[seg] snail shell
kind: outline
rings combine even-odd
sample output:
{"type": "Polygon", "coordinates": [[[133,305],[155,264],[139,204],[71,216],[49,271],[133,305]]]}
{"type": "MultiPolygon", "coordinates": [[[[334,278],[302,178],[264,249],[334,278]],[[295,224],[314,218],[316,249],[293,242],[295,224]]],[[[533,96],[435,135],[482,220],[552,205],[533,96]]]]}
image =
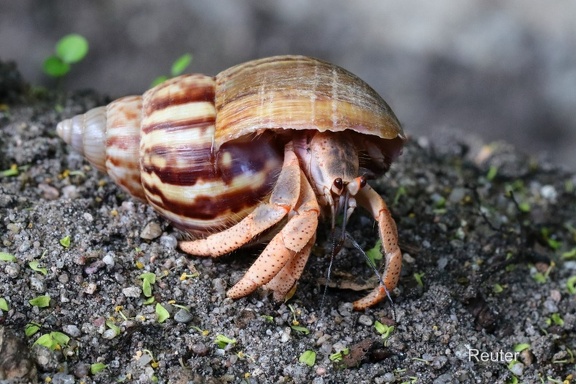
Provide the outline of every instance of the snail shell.
{"type": "Polygon", "coordinates": [[[400,153],[405,138],[397,118],[383,99],[363,81],[344,69],[317,59],[301,56],[277,56],[244,63],[226,70],[214,77],[199,74],[185,75],[170,79],[138,96],[128,96],[57,124],[57,133],[98,169],[108,174],[113,181],[134,197],[146,201],[163,216],[188,233],[201,236],[226,228],[242,219],[270,194],[282,166],[284,145],[300,133],[312,130],[323,132],[340,132],[358,148],[361,168],[366,175],[375,176],[383,174],[400,153]]]}

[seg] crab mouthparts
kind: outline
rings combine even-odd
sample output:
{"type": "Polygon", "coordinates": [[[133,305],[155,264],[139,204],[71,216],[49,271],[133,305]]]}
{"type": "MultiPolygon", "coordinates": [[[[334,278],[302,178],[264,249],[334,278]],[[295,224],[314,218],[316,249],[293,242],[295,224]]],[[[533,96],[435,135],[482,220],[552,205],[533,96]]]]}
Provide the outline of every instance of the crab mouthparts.
{"type": "Polygon", "coordinates": [[[366,182],[365,177],[361,176],[356,178],[344,186],[343,193],[339,194],[339,195],[333,192],[332,219],[332,234],[334,243],[333,250],[333,255],[335,255],[339,252],[343,245],[346,237],[346,226],[348,221],[356,207],[356,202],[355,195],[365,186],[366,182]],[[336,240],[334,231],[335,229],[336,217],[340,215],[342,213],[342,224],[341,228],[340,239],[336,240]]]}

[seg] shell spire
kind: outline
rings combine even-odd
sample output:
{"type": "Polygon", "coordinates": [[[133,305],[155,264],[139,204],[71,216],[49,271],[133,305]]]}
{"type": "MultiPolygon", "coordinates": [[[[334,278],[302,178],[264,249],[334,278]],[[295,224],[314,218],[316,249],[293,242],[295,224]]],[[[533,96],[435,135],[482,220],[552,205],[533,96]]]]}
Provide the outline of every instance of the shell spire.
{"type": "Polygon", "coordinates": [[[116,184],[120,186],[131,195],[142,200],[146,199],[140,180],[139,152],[140,142],[140,130],[142,110],[142,96],[128,96],[119,99],[106,106],[95,108],[85,113],[63,121],[56,126],[57,134],[99,170],[108,174],[116,184]]]}

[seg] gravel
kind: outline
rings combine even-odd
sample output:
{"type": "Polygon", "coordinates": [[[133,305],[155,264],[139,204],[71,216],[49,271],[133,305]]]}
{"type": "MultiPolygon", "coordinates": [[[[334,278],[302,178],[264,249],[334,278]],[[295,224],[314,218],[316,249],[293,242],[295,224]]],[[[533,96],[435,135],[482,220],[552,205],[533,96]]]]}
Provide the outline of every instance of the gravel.
{"type": "MultiPolygon", "coordinates": [[[[405,260],[399,286],[392,294],[393,306],[386,302],[362,313],[353,312],[351,304],[376,279],[353,246],[345,246],[334,262],[329,288],[323,297],[330,244],[327,226],[321,226],[316,246],[294,296],[286,303],[275,303],[263,290],[233,302],[224,293],[248,268],[258,249],[241,250],[217,260],[187,257],[174,246],[180,234],[149,207],[130,199],[105,176],[88,166],[54,134],[57,121],[101,104],[104,98],[89,92],[65,95],[48,92],[30,94],[18,83],[11,97],[0,101],[0,171],[9,170],[14,163],[18,171],[0,178],[0,252],[15,256],[14,261],[0,261],[0,301],[4,299],[8,309],[0,309],[0,382],[107,383],[114,382],[209,383],[403,383],[503,383],[517,377],[521,382],[563,381],[576,371],[575,348],[576,298],[568,289],[568,280],[576,274],[573,252],[576,246],[576,177],[507,147],[472,148],[464,137],[436,141],[412,138],[402,156],[387,175],[372,184],[388,202],[397,223],[405,260]],[[527,345],[515,361],[475,361],[471,353],[512,353],[519,344],[527,345]],[[143,287],[143,272],[156,275],[149,297],[143,287]],[[375,328],[376,322],[395,328],[385,341],[375,328]],[[298,361],[305,350],[317,353],[312,367],[298,361]],[[46,307],[31,305],[30,300],[44,294],[51,298],[46,307]],[[161,305],[171,316],[161,323],[157,313],[161,305]],[[39,328],[32,336],[24,335],[30,324],[39,328]],[[469,156],[482,148],[482,159],[469,156]],[[334,361],[336,353],[341,351],[342,361],[334,361]]],[[[371,220],[357,212],[347,231],[365,249],[373,248],[377,235],[371,220]]]]}

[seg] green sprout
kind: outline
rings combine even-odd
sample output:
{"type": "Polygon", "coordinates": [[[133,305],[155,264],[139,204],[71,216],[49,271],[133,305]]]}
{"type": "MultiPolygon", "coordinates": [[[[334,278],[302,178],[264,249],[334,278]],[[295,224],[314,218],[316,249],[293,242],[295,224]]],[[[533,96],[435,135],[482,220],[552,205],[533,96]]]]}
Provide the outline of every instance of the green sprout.
{"type": "Polygon", "coordinates": [[[311,332],[306,328],[306,327],[294,325],[291,325],[291,328],[295,331],[302,334],[307,335],[311,332]]]}
{"type": "Polygon", "coordinates": [[[25,335],[28,337],[30,337],[37,333],[40,329],[40,324],[36,323],[27,323],[25,327],[25,335]]]}
{"type": "Polygon", "coordinates": [[[415,273],[417,272],[413,273],[413,276],[419,286],[421,287],[425,286],[423,284],[422,277],[426,274],[424,273],[415,273]]]}
{"type": "Polygon", "coordinates": [[[69,247],[71,243],[71,239],[69,235],[66,236],[59,240],[59,243],[65,248],[69,248],[69,247]]]}
{"type": "Polygon", "coordinates": [[[4,252],[0,252],[0,261],[10,262],[14,262],[17,260],[15,256],[11,254],[4,252]]]}
{"type": "Polygon", "coordinates": [[[366,255],[370,261],[372,266],[376,265],[376,261],[378,260],[378,261],[382,259],[382,254],[380,250],[381,248],[382,243],[380,239],[379,239],[374,246],[374,247],[366,251],[366,255]]]}
{"type": "Polygon", "coordinates": [[[515,352],[521,352],[525,350],[530,348],[530,344],[526,343],[522,343],[514,345],[513,350],[515,352]]]}
{"type": "Polygon", "coordinates": [[[220,350],[221,349],[225,349],[229,346],[232,346],[236,344],[236,339],[231,339],[221,334],[217,334],[214,342],[220,350]]]}
{"type": "Polygon", "coordinates": [[[35,306],[41,308],[47,307],[50,305],[50,301],[51,299],[49,295],[42,295],[44,296],[39,296],[29,300],[29,303],[33,306],[35,306]]]}
{"type": "Polygon", "coordinates": [[[0,171],[0,177],[8,177],[17,176],[19,173],[18,167],[16,164],[12,164],[11,167],[5,170],[0,171]]]}
{"type": "Polygon", "coordinates": [[[315,352],[310,350],[306,350],[301,354],[299,358],[299,362],[300,362],[311,367],[315,364],[316,357],[316,353],[315,352]]]}
{"type": "Polygon", "coordinates": [[[156,316],[157,314],[157,319],[159,323],[162,323],[170,317],[170,315],[167,309],[161,305],[162,304],[157,303],[155,308],[156,316]]]}
{"type": "Polygon", "coordinates": [[[142,288],[143,292],[146,297],[151,297],[152,295],[152,285],[155,284],[156,280],[156,276],[154,273],[148,272],[140,275],[139,277],[143,280],[142,284],[142,288]]]}
{"type": "Polygon", "coordinates": [[[46,268],[39,267],[39,262],[35,260],[30,262],[29,263],[29,267],[36,272],[40,273],[43,275],[47,275],[48,272],[46,268]]]}
{"type": "Polygon", "coordinates": [[[93,376],[94,375],[102,371],[107,368],[107,365],[102,363],[95,363],[90,365],[90,372],[93,376]]]}
{"type": "Polygon", "coordinates": [[[89,45],[86,39],[82,36],[78,34],[70,34],[61,38],[57,43],[55,49],[55,54],[46,58],[43,64],[43,69],[46,74],[52,77],[57,78],[64,76],[70,71],[71,65],[80,61],[88,54],[89,45]]]}
{"type": "Polygon", "coordinates": [[[385,340],[389,338],[393,332],[395,327],[386,325],[383,324],[378,321],[375,321],[374,326],[377,332],[381,335],[383,340],[385,340]]]}
{"type": "Polygon", "coordinates": [[[9,310],[9,307],[7,302],[5,298],[0,297],[0,310],[7,311],[9,310]]]}
{"type": "Polygon", "coordinates": [[[576,294],[576,275],[569,278],[568,279],[566,283],[567,289],[570,294],[576,294]]]}
{"type": "Polygon", "coordinates": [[[349,354],[350,351],[349,348],[344,348],[344,349],[338,352],[334,353],[329,356],[329,359],[334,362],[338,362],[342,361],[343,357],[349,354]]]}
{"type": "MultiPolygon", "coordinates": [[[[193,58],[191,54],[184,54],[178,58],[174,61],[171,67],[171,77],[175,77],[181,75],[186,69],[190,64],[193,58]]],[[[151,87],[155,87],[165,81],[170,77],[163,75],[155,78],[151,84],[151,87]]]]}
{"type": "Polygon", "coordinates": [[[66,334],[59,332],[50,332],[49,334],[45,334],[39,337],[34,344],[40,345],[52,350],[58,350],[67,345],[70,339],[66,334]]]}

